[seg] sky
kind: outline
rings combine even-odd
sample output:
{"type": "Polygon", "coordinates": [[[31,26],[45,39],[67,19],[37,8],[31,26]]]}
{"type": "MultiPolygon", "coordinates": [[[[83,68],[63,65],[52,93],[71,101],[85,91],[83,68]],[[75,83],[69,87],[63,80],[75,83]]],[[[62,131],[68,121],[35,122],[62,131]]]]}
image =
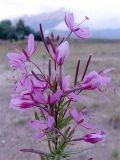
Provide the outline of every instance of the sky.
{"type": "Polygon", "coordinates": [[[86,16],[90,17],[91,22],[89,23],[88,24],[94,28],[120,28],[120,0],[0,0],[0,20],[18,17],[25,15],[31,15],[40,14],[46,12],[50,12],[63,8],[66,10],[68,10],[74,12],[77,20],[78,22],[78,19],[84,16],[86,16]]]}

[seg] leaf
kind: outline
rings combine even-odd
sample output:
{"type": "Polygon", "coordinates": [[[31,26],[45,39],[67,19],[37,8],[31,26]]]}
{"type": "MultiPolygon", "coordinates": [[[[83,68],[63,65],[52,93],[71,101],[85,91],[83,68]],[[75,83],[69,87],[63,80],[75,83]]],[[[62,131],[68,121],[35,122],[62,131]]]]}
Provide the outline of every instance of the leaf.
{"type": "Polygon", "coordinates": [[[45,152],[39,150],[29,149],[22,149],[19,151],[26,152],[34,153],[45,156],[49,156],[49,154],[45,152]]]}
{"type": "Polygon", "coordinates": [[[67,153],[71,155],[74,154],[81,154],[81,153],[89,150],[93,148],[94,147],[96,146],[91,146],[93,147],[88,147],[84,149],[78,150],[77,151],[75,150],[67,151],[67,153]]]}
{"type": "Polygon", "coordinates": [[[39,117],[36,111],[34,114],[36,120],[39,120],[39,117]]]}
{"type": "Polygon", "coordinates": [[[67,140],[66,142],[68,134],[70,130],[70,127],[69,127],[65,130],[64,135],[64,139],[63,136],[60,142],[59,140],[59,146],[57,150],[57,154],[58,153],[64,152],[63,151],[67,144],[67,140]]]}
{"type": "MultiPolygon", "coordinates": [[[[52,153],[53,152],[53,149],[51,145],[51,141],[48,139],[48,147],[49,147],[50,152],[52,153]]],[[[49,138],[49,137],[48,137],[49,138]]]]}
{"type": "Polygon", "coordinates": [[[69,101],[65,101],[65,103],[63,98],[63,101],[59,108],[61,112],[62,110],[63,112],[64,107],[69,103],[69,101]],[[63,104],[63,102],[64,102],[64,103],[63,104]]]}
{"type": "Polygon", "coordinates": [[[69,101],[65,101],[65,103],[63,98],[63,101],[59,107],[59,113],[58,122],[64,121],[63,120],[63,119],[65,115],[64,114],[65,110],[65,106],[69,104],[69,101]],[[63,115],[64,115],[64,116],[63,117],[63,115]]]}
{"type": "Polygon", "coordinates": [[[59,125],[58,128],[61,129],[62,129],[68,125],[71,120],[71,117],[69,116],[64,119],[63,120],[59,125]]]}
{"type": "Polygon", "coordinates": [[[65,158],[70,157],[70,154],[65,151],[62,151],[61,154],[62,157],[65,158]]]}
{"type": "Polygon", "coordinates": [[[68,138],[71,139],[72,139],[73,135],[74,135],[75,129],[74,129],[69,133],[68,138]]]}

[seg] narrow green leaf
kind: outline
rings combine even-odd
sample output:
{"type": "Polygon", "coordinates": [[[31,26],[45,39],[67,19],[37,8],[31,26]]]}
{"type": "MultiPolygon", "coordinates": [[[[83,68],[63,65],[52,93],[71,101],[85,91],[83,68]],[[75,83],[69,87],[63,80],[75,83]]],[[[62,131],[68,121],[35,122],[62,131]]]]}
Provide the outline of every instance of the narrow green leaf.
{"type": "Polygon", "coordinates": [[[71,120],[71,117],[69,116],[64,119],[63,120],[59,125],[58,128],[62,129],[68,125],[71,120]]]}
{"type": "Polygon", "coordinates": [[[39,117],[36,111],[34,114],[36,120],[39,120],[39,117]]]}

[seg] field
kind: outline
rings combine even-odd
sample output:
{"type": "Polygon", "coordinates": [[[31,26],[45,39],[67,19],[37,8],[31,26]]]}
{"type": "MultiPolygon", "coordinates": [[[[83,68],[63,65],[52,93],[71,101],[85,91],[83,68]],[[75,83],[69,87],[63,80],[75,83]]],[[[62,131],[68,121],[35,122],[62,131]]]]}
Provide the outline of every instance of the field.
{"type": "MultiPolygon", "coordinates": [[[[110,88],[103,94],[96,91],[87,93],[84,105],[89,108],[89,119],[95,124],[97,128],[104,130],[107,134],[106,139],[104,142],[98,144],[94,147],[85,143],[81,144],[77,143],[77,145],[72,144],[72,150],[79,151],[87,147],[91,147],[91,149],[80,154],[76,157],[71,159],[82,160],[86,160],[90,157],[92,157],[96,160],[120,160],[120,41],[110,41],[103,40],[99,41],[73,41],[71,44],[71,52],[67,63],[66,63],[64,72],[74,75],[74,72],[77,61],[79,58],[81,60],[80,77],[82,73],[86,62],[90,54],[92,54],[92,60],[88,70],[88,72],[94,70],[100,71],[100,70],[111,67],[114,67],[115,69],[110,75],[112,76],[113,82],[110,88]]],[[[29,121],[33,116],[33,112],[19,112],[10,108],[9,106],[11,93],[14,93],[14,76],[21,76],[17,72],[10,70],[6,55],[7,52],[12,50],[16,46],[20,48],[26,44],[22,42],[12,43],[8,42],[0,41],[0,160],[37,160],[40,158],[34,154],[22,153],[19,150],[22,148],[35,148],[43,150],[46,150],[46,146],[43,141],[41,144],[40,141],[33,141],[31,136],[35,133],[29,126],[29,121]]],[[[37,53],[33,59],[39,63],[42,68],[47,64],[46,61],[47,58],[42,47],[42,44],[36,43],[39,49],[38,56],[37,53]]],[[[80,131],[80,130],[76,132],[78,136],[80,131]]]]}

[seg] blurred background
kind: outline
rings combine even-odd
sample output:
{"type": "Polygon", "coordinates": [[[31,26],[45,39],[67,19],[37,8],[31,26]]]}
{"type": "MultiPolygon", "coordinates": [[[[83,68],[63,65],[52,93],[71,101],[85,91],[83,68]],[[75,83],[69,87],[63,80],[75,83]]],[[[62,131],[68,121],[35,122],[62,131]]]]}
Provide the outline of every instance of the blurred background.
{"type": "MultiPolygon", "coordinates": [[[[10,0],[0,0],[0,160],[37,160],[40,158],[35,155],[18,152],[22,148],[29,148],[46,149],[46,143],[38,141],[36,142],[32,140],[33,131],[30,127],[28,122],[33,117],[33,113],[30,111],[21,113],[10,108],[10,96],[14,91],[14,84],[13,80],[20,75],[19,73],[11,70],[9,66],[7,57],[6,56],[9,51],[14,51],[16,47],[19,49],[26,46],[27,42],[27,37],[32,32],[35,36],[37,49],[37,53],[33,58],[40,66],[47,65],[47,58],[41,42],[40,43],[41,37],[39,31],[39,24],[42,23],[46,37],[48,36],[53,32],[56,36],[59,35],[66,36],[69,32],[69,31],[64,22],[64,16],[66,11],[74,12],[76,23],[79,23],[87,15],[90,19],[84,25],[83,27],[88,27],[91,32],[90,38],[86,40],[80,40],[72,34],[70,41],[71,51],[67,65],[66,63],[64,72],[74,75],[74,71],[76,66],[77,60],[80,59],[81,63],[80,75],[82,74],[87,58],[92,53],[92,60],[88,71],[95,70],[99,71],[106,68],[114,67],[115,71],[111,73],[113,81],[111,88],[103,94],[96,92],[88,94],[84,105],[88,107],[90,111],[89,114],[89,119],[99,128],[104,130],[107,134],[105,142],[96,145],[94,146],[86,144],[73,144],[72,149],[79,152],[82,149],[89,147],[93,147],[88,151],[81,153],[73,158],[77,160],[81,159],[86,160],[90,157],[92,157],[97,160],[120,160],[120,88],[119,90],[120,84],[120,1],[118,0],[76,0],[10,0]]],[[[79,136],[80,129],[76,133],[79,136]]]]}

